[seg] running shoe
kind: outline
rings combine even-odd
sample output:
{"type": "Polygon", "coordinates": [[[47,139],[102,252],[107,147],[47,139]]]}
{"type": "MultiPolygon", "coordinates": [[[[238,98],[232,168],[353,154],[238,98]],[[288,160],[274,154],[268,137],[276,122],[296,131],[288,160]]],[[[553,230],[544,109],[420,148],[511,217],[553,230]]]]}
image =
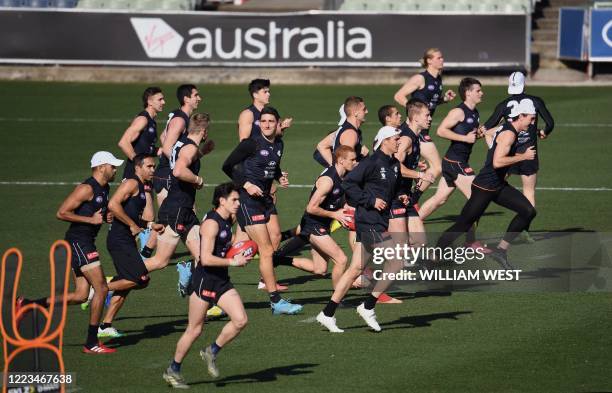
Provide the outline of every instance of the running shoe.
{"type": "Polygon", "coordinates": [[[174,372],[169,366],[163,374],[163,378],[168,384],[174,388],[181,389],[189,389],[189,387],[186,383],[180,372],[174,372]]]}
{"type": "Polygon", "coordinates": [[[108,327],[102,330],[99,326],[97,336],[99,338],[118,338],[123,337],[126,335],[124,333],[117,330],[116,328],[112,327],[108,327]]]}
{"type": "Polygon", "coordinates": [[[364,302],[357,307],[357,312],[362,318],[370,328],[377,332],[379,332],[382,330],[380,326],[377,321],[376,314],[374,309],[369,310],[364,307],[364,302]]]}
{"type": "Polygon", "coordinates": [[[330,317],[326,316],[323,312],[321,312],[317,315],[316,319],[319,323],[333,333],[343,333],[344,331],[337,326],[335,317],[330,317]]]}
{"type": "Polygon", "coordinates": [[[216,355],[212,353],[211,345],[210,345],[200,351],[199,353],[202,360],[206,362],[207,366],[208,373],[214,378],[219,377],[219,371],[216,365],[216,355]]]}
{"type": "Polygon", "coordinates": [[[282,298],[279,302],[275,303],[270,303],[273,315],[278,315],[282,314],[293,315],[300,313],[304,307],[301,305],[293,304],[288,301],[282,298]]]}

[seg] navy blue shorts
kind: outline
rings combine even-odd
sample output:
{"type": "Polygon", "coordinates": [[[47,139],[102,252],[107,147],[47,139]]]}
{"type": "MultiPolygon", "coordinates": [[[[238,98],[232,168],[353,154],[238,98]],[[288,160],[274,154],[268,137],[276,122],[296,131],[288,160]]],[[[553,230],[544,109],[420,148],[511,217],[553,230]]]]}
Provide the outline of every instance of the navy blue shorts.
{"type": "Polygon", "coordinates": [[[66,238],[65,240],[69,243],[72,249],[71,267],[78,278],[83,276],[81,268],[92,263],[99,262],[99,254],[94,242],[92,240],[86,239],[66,238]]]}
{"type": "Polygon", "coordinates": [[[257,197],[251,197],[244,189],[240,189],[240,206],[236,214],[237,220],[242,230],[245,230],[245,227],[253,225],[264,224],[268,223],[271,215],[276,215],[277,211],[271,196],[257,197]]]}
{"type": "Polygon", "coordinates": [[[449,187],[456,187],[455,182],[457,179],[458,175],[469,176],[476,176],[473,170],[468,163],[459,161],[450,160],[445,157],[442,161],[442,175],[446,182],[449,187]]]}
{"type": "Polygon", "coordinates": [[[234,288],[234,287],[229,278],[221,278],[212,274],[206,273],[202,267],[198,266],[193,273],[192,277],[190,290],[195,293],[201,299],[211,304],[217,304],[222,295],[234,288]]]}

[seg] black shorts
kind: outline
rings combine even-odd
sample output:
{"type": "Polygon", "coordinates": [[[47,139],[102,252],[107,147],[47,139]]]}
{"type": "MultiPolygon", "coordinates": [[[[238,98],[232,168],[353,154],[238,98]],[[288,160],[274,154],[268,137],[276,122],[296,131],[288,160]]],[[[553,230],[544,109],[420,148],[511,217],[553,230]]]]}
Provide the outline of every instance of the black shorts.
{"type": "Polygon", "coordinates": [[[267,196],[255,198],[250,196],[245,190],[241,189],[240,192],[240,206],[236,214],[237,220],[242,230],[245,230],[246,226],[261,224],[267,224],[271,215],[276,215],[277,211],[271,196],[267,196]]]}
{"type": "Polygon", "coordinates": [[[449,187],[456,187],[455,182],[457,179],[458,175],[469,176],[476,176],[473,170],[467,162],[456,161],[450,160],[445,157],[442,161],[442,175],[446,182],[449,187]]]}
{"type": "Polygon", "coordinates": [[[187,235],[194,226],[200,225],[200,221],[192,208],[181,207],[179,208],[170,209],[168,208],[160,209],[158,213],[158,223],[170,226],[171,229],[183,238],[187,235]]]}
{"type": "Polygon", "coordinates": [[[305,215],[302,218],[300,225],[300,235],[304,235],[308,239],[309,235],[320,236],[325,236],[332,234],[330,229],[331,225],[330,223],[327,224],[311,218],[305,215]]]}
{"type": "Polygon", "coordinates": [[[136,240],[131,239],[127,239],[123,241],[116,241],[118,240],[107,238],[107,247],[112,259],[119,279],[125,279],[141,285],[145,285],[149,282],[148,271],[137,248],[136,240]]]}
{"type": "Polygon", "coordinates": [[[156,167],[153,178],[153,188],[158,195],[164,189],[168,191],[170,187],[171,177],[171,172],[170,167],[156,167]]]}
{"type": "Polygon", "coordinates": [[[539,161],[536,155],[536,158],[532,160],[525,160],[517,163],[511,166],[509,170],[509,174],[522,175],[529,176],[537,173],[539,169],[539,161]]]}
{"type": "Polygon", "coordinates": [[[373,248],[379,246],[383,243],[392,239],[391,235],[385,231],[384,232],[372,230],[363,231],[357,232],[357,237],[356,241],[362,243],[366,250],[366,251],[371,252],[373,248]]]}
{"type": "Polygon", "coordinates": [[[391,203],[390,212],[390,219],[403,218],[407,217],[408,209],[408,207],[401,201],[396,198],[395,197],[391,203]]]}
{"type": "Polygon", "coordinates": [[[222,295],[234,288],[234,287],[228,277],[227,279],[221,278],[211,274],[207,274],[201,266],[198,266],[192,274],[191,285],[191,291],[196,293],[199,298],[211,304],[217,304],[222,295]]]}
{"type": "Polygon", "coordinates": [[[86,239],[70,239],[66,238],[65,240],[71,245],[72,251],[71,265],[74,272],[77,277],[83,277],[81,270],[82,267],[91,263],[99,262],[99,254],[93,241],[86,239]]]}
{"type": "Polygon", "coordinates": [[[409,204],[407,208],[407,217],[419,217],[419,214],[417,209],[415,205],[411,204],[409,204]]]}

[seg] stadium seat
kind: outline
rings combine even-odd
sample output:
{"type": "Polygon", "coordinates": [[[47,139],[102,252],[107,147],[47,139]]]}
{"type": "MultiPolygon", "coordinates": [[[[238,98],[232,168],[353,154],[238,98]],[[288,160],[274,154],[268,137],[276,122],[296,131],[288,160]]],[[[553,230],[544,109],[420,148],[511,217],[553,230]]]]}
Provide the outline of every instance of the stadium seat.
{"type": "Polygon", "coordinates": [[[21,0],[0,0],[0,7],[20,7],[21,5],[21,0]]]}
{"type": "Polygon", "coordinates": [[[23,7],[40,8],[47,8],[49,5],[49,0],[23,0],[22,5],[23,7]]]}
{"type": "Polygon", "coordinates": [[[60,8],[73,8],[77,6],[78,0],[50,0],[49,3],[49,7],[60,8]]]}
{"type": "Polygon", "coordinates": [[[415,11],[425,12],[430,11],[437,12],[444,11],[453,12],[462,11],[479,13],[500,12],[508,13],[521,12],[532,12],[534,0],[426,0],[345,0],[339,9],[347,11],[411,12],[415,11]]]}
{"type": "Polygon", "coordinates": [[[77,6],[77,8],[90,9],[95,9],[106,8],[106,4],[107,4],[105,0],[79,0],[77,6]]]}

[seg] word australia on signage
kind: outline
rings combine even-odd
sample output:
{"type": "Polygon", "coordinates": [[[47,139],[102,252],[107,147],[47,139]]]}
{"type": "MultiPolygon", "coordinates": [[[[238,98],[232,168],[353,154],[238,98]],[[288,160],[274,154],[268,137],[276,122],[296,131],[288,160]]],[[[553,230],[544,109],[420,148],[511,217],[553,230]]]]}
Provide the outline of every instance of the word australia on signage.
{"type": "Polygon", "coordinates": [[[257,66],[416,66],[418,59],[427,47],[440,47],[444,52],[448,67],[528,67],[529,42],[528,37],[529,15],[521,14],[455,15],[421,14],[348,14],[332,12],[277,14],[245,14],[192,12],[175,14],[63,11],[17,10],[0,10],[0,30],[3,40],[0,50],[0,62],[11,63],[162,65],[257,66]]]}

